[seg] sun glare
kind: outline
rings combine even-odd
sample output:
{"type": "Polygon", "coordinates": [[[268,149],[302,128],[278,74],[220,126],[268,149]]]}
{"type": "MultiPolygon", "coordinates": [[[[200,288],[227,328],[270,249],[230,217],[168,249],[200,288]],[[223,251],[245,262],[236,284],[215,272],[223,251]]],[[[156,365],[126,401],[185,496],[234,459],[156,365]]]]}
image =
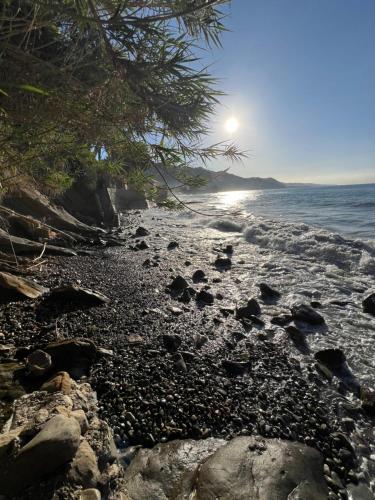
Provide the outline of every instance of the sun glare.
{"type": "Polygon", "coordinates": [[[225,123],[225,128],[227,132],[231,134],[235,133],[238,129],[239,127],[239,123],[236,117],[231,117],[227,119],[225,123]]]}

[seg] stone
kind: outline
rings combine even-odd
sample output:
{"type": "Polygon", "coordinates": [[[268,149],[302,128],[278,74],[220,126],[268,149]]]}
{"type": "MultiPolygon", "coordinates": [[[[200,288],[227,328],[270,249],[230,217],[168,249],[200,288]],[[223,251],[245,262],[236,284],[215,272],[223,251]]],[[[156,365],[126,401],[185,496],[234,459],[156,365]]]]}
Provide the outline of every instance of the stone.
{"type": "Polygon", "coordinates": [[[252,316],[257,316],[261,314],[261,309],[259,304],[257,300],[251,297],[248,301],[246,306],[241,307],[237,308],[236,313],[236,318],[239,319],[252,319],[252,316]]]}
{"type": "Polygon", "coordinates": [[[195,345],[197,349],[199,349],[205,345],[208,341],[208,337],[204,335],[200,334],[196,334],[194,338],[195,345]]]}
{"type": "Polygon", "coordinates": [[[80,426],[74,418],[58,415],[49,420],[35,437],[24,446],[20,450],[16,457],[7,464],[0,472],[0,494],[11,496],[15,496],[27,487],[38,482],[43,478],[49,476],[59,467],[70,461],[74,456],[78,449],[80,441],[80,426]]]}
{"type": "Polygon", "coordinates": [[[79,409],[72,411],[70,415],[74,418],[76,419],[80,426],[81,431],[81,435],[84,435],[87,431],[89,427],[89,424],[85,413],[82,409],[79,409]]]}
{"type": "Polygon", "coordinates": [[[35,299],[46,293],[48,289],[31,280],[27,279],[8,273],[4,272],[0,272],[0,282],[1,298],[5,298],[5,296],[11,299],[24,298],[28,298],[35,299]]]}
{"type": "Polygon", "coordinates": [[[187,372],[187,367],[183,357],[181,354],[176,354],[176,355],[174,358],[174,367],[176,371],[181,372],[187,372]]]}
{"type": "Polygon", "coordinates": [[[372,315],[375,316],[375,292],[374,292],[367,295],[362,302],[363,311],[372,315]]]}
{"type": "Polygon", "coordinates": [[[346,358],[344,354],[341,349],[335,348],[325,349],[317,352],[314,356],[317,361],[327,367],[332,371],[336,371],[341,369],[346,362],[346,358]]]}
{"type": "Polygon", "coordinates": [[[193,273],[192,278],[193,282],[197,283],[202,281],[205,280],[206,276],[203,270],[197,270],[193,273]]]}
{"type": "Polygon", "coordinates": [[[248,362],[239,361],[227,360],[223,360],[221,364],[222,366],[229,376],[238,376],[242,375],[246,372],[247,372],[250,367],[250,363],[248,362]]]}
{"type": "Polygon", "coordinates": [[[273,439],[264,439],[254,436],[235,438],[228,442],[216,439],[173,441],[158,445],[152,449],[141,449],[125,471],[125,480],[130,500],[178,498],[193,498],[197,500],[231,500],[236,499],[257,500],[261,499],[284,500],[326,500],[328,492],[323,473],[323,457],[318,451],[303,444],[273,439]]]}
{"type": "Polygon", "coordinates": [[[101,500],[101,496],[100,491],[94,488],[88,488],[90,489],[81,490],[77,490],[79,491],[75,492],[76,497],[80,500],[101,500]]]}
{"type": "Polygon", "coordinates": [[[89,369],[97,354],[97,349],[95,343],[88,339],[74,338],[53,342],[44,347],[44,351],[51,355],[53,365],[55,369],[69,372],[69,374],[78,378],[82,375],[88,372],[89,369]]]}
{"type": "Polygon", "coordinates": [[[293,318],[292,317],[291,315],[287,314],[280,314],[280,315],[273,317],[270,322],[273,324],[280,326],[284,326],[291,322],[293,318]]]}
{"type": "Polygon", "coordinates": [[[100,479],[100,472],[98,468],[97,459],[95,453],[86,439],[82,440],[69,468],[68,475],[69,480],[75,485],[85,488],[95,487],[100,479]]]}
{"type": "Polygon", "coordinates": [[[51,368],[52,364],[52,360],[49,354],[42,350],[38,349],[32,353],[28,356],[26,361],[26,365],[31,374],[35,376],[42,376],[51,368]]]}
{"type": "Polygon", "coordinates": [[[301,321],[311,324],[316,325],[324,324],[325,322],[324,318],[316,311],[310,306],[305,304],[295,304],[291,309],[292,316],[294,320],[301,321]]]}
{"type": "Polygon", "coordinates": [[[293,325],[288,325],[285,329],[288,334],[294,345],[300,352],[304,354],[309,354],[310,350],[307,343],[305,334],[303,332],[293,325]]]}
{"type": "Polygon", "coordinates": [[[362,403],[362,407],[369,415],[374,416],[375,414],[375,390],[372,389],[365,386],[361,386],[360,391],[360,398],[362,403]]]}
{"type": "Polygon", "coordinates": [[[41,390],[51,393],[60,391],[64,394],[70,394],[72,387],[72,380],[67,372],[62,371],[57,373],[47,381],[41,386],[41,390]]]}
{"type": "Polygon", "coordinates": [[[24,430],[24,426],[21,426],[14,429],[4,433],[0,434],[0,467],[2,468],[8,461],[11,454],[14,450],[18,439],[23,430],[24,430]]]}
{"type": "Polygon", "coordinates": [[[177,307],[171,306],[170,309],[171,313],[175,316],[178,316],[182,314],[183,312],[183,310],[177,307]]]}
{"type": "Polygon", "coordinates": [[[166,349],[171,352],[176,352],[180,346],[182,341],[180,336],[173,334],[164,334],[162,337],[163,342],[166,349]]]}
{"type": "Polygon", "coordinates": [[[259,287],[262,299],[274,299],[279,298],[281,294],[276,290],[267,284],[265,283],[259,283],[258,286],[259,287]]]}
{"type": "Polygon", "coordinates": [[[150,248],[146,241],[143,240],[141,241],[140,242],[136,244],[136,248],[139,250],[145,250],[150,248]]]}
{"type": "Polygon", "coordinates": [[[110,299],[103,294],[99,292],[86,288],[80,286],[75,284],[71,284],[71,285],[59,287],[52,290],[48,296],[48,300],[71,301],[78,302],[84,305],[95,305],[106,304],[110,302],[110,299]]]}
{"type": "Polygon", "coordinates": [[[215,267],[219,269],[220,270],[226,270],[231,268],[232,264],[232,262],[230,258],[228,257],[217,257],[214,263],[215,267]]]}
{"type": "Polygon", "coordinates": [[[179,243],[175,241],[172,241],[168,244],[167,249],[170,250],[174,249],[178,247],[179,247],[179,243]]]}
{"type": "Polygon", "coordinates": [[[189,285],[185,278],[183,276],[179,275],[175,277],[169,287],[172,291],[181,291],[188,287],[189,285]]]}
{"type": "Polygon", "coordinates": [[[212,305],[214,302],[214,298],[213,294],[203,289],[196,295],[196,301],[200,303],[208,305],[212,305]]]}
{"type": "Polygon", "coordinates": [[[148,236],[150,234],[148,230],[145,228],[141,226],[140,226],[136,229],[135,234],[136,237],[141,237],[148,236]]]}

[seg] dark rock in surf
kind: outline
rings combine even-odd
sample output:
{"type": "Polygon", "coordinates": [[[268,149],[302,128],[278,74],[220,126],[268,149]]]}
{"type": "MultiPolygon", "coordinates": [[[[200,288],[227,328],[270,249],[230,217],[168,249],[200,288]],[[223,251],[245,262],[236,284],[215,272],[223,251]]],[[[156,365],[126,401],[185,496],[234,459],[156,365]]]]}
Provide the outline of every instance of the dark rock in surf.
{"type": "Polygon", "coordinates": [[[169,286],[169,287],[171,290],[172,291],[181,291],[185,289],[189,286],[188,283],[184,277],[180,275],[177,275],[172,282],[169,286]]]}
{"type": "Polygon", "coordinates": [[[192,279],[194,283],[197,283],[202,281],[205,280],[206,276],[203,270],[196,270],[193,274],[192,279]]]}
{"type": "Polygon", "coordinates": [[[179,243],[175,241],[171,241],[168,245],[167,248],[168,250],[172,250],[178,247],[179,247],[179,243]]]}
{"type": "Polygon", "coordinates": [[[214,302],[214,298],[213,294],[212,294],[206,290],[202,290],[197,294],[196,299],[196,301],[200,303],[208,305],[212,305],[214,302]]]}
{"type": "Polygon", "coordinates": [[[258,286],[259,287],[262,299],[274,299],[279,298],[281,294],[275,289],[269,286],[268,284],[264,283],[259,283],[258,286]]]}
{"type": "Polygon", "coordinates": [[[285,329],[296,348],[303,354],[307,354],[310,352],[304,333],[299,330],[298,328],[293,325],[289,325],[285,329]]]}
{"type": "Polygon", "coordinates": [[[322,364],[329,368],[330,370],[335,371],[342,369],[346,362],[346,358],[344,354],[341,349],[335,348],[330,349],[325,349],[317,352],[314,356],[317,361],[322,364]]]}
{"type": "Polygon", "coordinates": [[[214,263],[215,267],[220,270],[226,270],[231,268],[232,264],[232,262],[230,258],[226,257],[217,257],[214,263]]]}
{"type": "Polygon", "coordinates": [[[363,311],[372,315],[375,316],[375,292],[370,294],[366,297],[365,298],[362,303],[363,309],[363,311]]]}
{"type": "Polygon", "coordinates": [[[282,314],[272,318],[270,322],[273,324],[280,326],[284,326],[291,322],[292,320],[293,319],[291,315],[287,314],[282,314]]]}
{"type": "Polygon", "coordinates": [[[301,321],[311,324],[316,325],[324,324],[325,322],[324,318],[310,306],[305,304],[297,304],[291,308],[292,316],[294,320],[301,321]]]}
{"type": "Polygon", "coordinates": [[[140,226],[136,229],[135,234],[136,237],[141,237],[148,236],[150,234],[148,230],[145,228],[141,226],[140,226]]]}
{"type": "Polygon", "coordinates": [[[246,306],[238,308],[236,312],[236,318],[239,319],[252,319],[253,316],[257,316],[261,314],[261,309],[259,304],[257,300],[253,298],[252,298],[250,299],[249,299],[246,306]]]}

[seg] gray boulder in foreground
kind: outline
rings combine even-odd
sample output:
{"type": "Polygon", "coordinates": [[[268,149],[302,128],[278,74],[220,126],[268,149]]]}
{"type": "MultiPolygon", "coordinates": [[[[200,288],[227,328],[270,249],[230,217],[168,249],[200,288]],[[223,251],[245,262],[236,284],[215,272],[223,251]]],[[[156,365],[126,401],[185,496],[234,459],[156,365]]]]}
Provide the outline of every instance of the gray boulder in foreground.
{"type": "Polygon", "coordinates": [[[229,442],[217,439],[175,441],[158,445],[152,449],[140,450],[135,458],[125,472],[125,479],[130,500],[157,500],[193,498],[199,500],[282,500],[290,499],[298,500],[326,500],[328,492],[323,473],[323,456],[316,450],[300,443],[249,436],[235,438],[229,442]]]}

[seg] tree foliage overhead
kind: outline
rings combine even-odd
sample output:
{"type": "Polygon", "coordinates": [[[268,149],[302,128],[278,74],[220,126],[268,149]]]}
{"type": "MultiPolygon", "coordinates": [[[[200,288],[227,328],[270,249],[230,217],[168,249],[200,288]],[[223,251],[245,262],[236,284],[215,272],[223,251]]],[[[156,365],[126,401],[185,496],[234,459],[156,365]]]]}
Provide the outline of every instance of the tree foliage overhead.
{"type": "Polygon", "coordinates": [[[195,56],[197,47],[220,43],[220,35],[224,29],[222,8],[229,0],[3,0],[0,13],[0,179],[24,173],[51,187],[67,187],[81,169],[96,168],[122,175],[160,163],[181,167],[198,159],[205,161],[219,155],[235,158],[240,154],[233,145],[223,144],[206,147],[201,145],[207,130],[207,125],[220,94],[213,79],[195,56]]]}

